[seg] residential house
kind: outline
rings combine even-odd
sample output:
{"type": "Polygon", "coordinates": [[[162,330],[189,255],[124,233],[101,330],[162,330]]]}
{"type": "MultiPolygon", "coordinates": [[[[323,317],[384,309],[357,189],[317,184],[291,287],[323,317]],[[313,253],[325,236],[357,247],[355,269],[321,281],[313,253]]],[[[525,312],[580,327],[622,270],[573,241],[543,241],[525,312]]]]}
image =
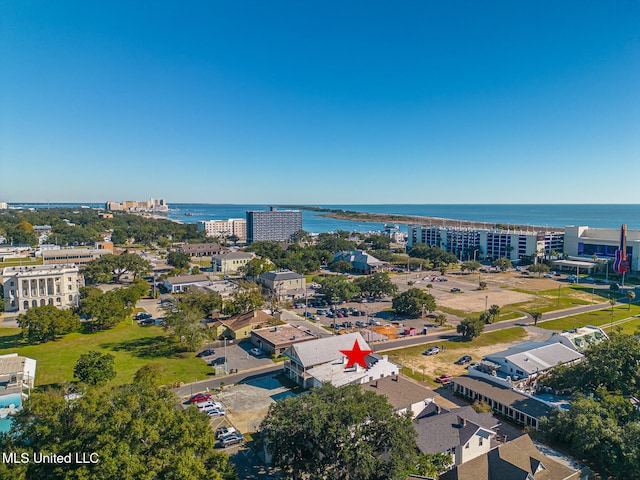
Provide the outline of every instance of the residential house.
{"type": "Polygon", "coordinates": [[[16,353],[0,355],[0,388],[6,390],[12,387],[22,388],[26,389],[34,387],[36,371],[36,360],[24,356],[20,356],[16,353]]]}
{"type": "Polygon", "coordinates": [[[181,275],[174,277],[170,277],[165,280],[164,285],[167,290],[172,293],[182,293],[189,287],[203,287],[211,285],[211,281],[205,274],[199,274],[195,275],[181,275]]]}
{"type": "Polygon", "coordinates": [[[216,319],[207,324],[212,331],[212,337],[222,339],[236,339],[240,340],[245,338],[249,338],[253,330],[275,325],[279,321],[270,315],[261,310],[256,310],[237,315],[224,319],[216,319]]]}
{"type": "Polygon", "coordinates": [[[446,453],[452,455],[453,465],[459,465],[474,458],[486,453],[494,446],[496,435],[495,429],[499,426],[499,422],[489,413],[476,413],[471,406],[449,410],[444,409],[437,413],[414,420],[413,425],[417,433],[416,443],[420,452],[425,454],[446,453]]]}
{"type": "Polygon", "coordinates": [[[528,435],[524,435],[509,442],[500,445],[488,452],[467,461],[440,475],[439,480],[574,480],[578,480],[581,473],[543,454],[537,449],[528,435]]]}
{"type": "Polygon", "coordinates": [[[333,260],[334,262],[341,261],[346,261],[351,263],[353,272],[355,273],[370,274],[380,270],[386,263],[379,260],[366,252],[358,250],[354,250],[350,251],[344,251],[336,253],[333,260]]]}
{"type": "Polygon", "coordinates": [[[332,336],[292,345],[282,353],[289,359],[285,363],[284,367],[286,375],[300,385],[306,388],[317,387],[325,383],[330,383],[337,387],[348,384],[360,384],[400,373],[400,367],[389,361],[387,356],[371,353],[365,357],[366,369],[357,364],[347,368],[347,358],[340,350],[351,350],[357,340],[360,350],[371,350],[359,332],[342,335],[332,336]]]}
{"type": "Polygon", "coordinates": [[[257,277],[257,282],[269,290],[276,294],[279,300],[292,300],[305,297],[306,293],[306,280],[304,276],[289,270],[274,271],[264,272],[257,277]]]}
{"type": "Polygon", "coordinates": [[[255,254],[251,252],[229,252],[225,253],[219,254],[212,256],[212,266],[214,272],[226,274],[233,274],[237,273],[239,269],[245,266],[251,259],[255,258],[255,254]]]}
{"type": "Polygon", "coordinates": [[[433,391],[402,375],[397,375],[393,376],[389,376],[361,384],[362,391],[371,391],[379,395],[385,396],[395,412],[399,414],[410,412],[413,417],[417,417],[429,405],[433,402],[436,395],[433,391]]]}
{"type": "Polygon", "coordinates": [[[252,344],[264,351],[266,354],[278,356],[285,351],[287,347],[297,343],[318,339],[310,330],[287,324],[283,325],[276,325],[272,327],[255,329],[250,332],[250,337],[252,344]]]}
{"type": "Polygon", "coordinates": [[[490,405],[493,411],[513,420],[518,423],[538,429],[540,417],[550,417],[552,408],[543,402],[532,397],[515,391],[508,387],[495,385],[491,382],[465,376],[452,378],[453,392],[474,401],[481,401],[490,405]]]}

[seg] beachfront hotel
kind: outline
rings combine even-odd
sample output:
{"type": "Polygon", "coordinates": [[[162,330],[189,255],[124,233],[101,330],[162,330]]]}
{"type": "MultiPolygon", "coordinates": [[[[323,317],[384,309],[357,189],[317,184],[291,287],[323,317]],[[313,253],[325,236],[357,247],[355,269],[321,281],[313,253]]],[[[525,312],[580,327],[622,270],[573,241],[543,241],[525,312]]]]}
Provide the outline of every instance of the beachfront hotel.
{"type": "Polygon", "coordinates": [[[247,223],[246,219],[231,218],[226,220],[211,220],[198,222],[198,231],[204,231],[207,237],[227,237],[236,236],[243,243],[246,239],[247,223]]]}
{"type": "Polygon", "coordinates": [[[279,210],[275,207],[271,207],[270,210],[258,211],[246,211],[247,244],[257,241],[289,241],[292,237],[302,229],[302,213],[298,210],[279,210]]]}
{"type": "Polygon", "coordinates": [[[515,262],[526,256],[530,256],[543,250],[547,255],[553,252],[563,253],[564,231],[531,231],[500,229],[482,229],[466,227],[424,226],[408,226],[408,248],[416,244],[424,244],[437,247],[454,254],[461,259],[485,259],[494,260],[498,258],[506,257],[515,262]]]}

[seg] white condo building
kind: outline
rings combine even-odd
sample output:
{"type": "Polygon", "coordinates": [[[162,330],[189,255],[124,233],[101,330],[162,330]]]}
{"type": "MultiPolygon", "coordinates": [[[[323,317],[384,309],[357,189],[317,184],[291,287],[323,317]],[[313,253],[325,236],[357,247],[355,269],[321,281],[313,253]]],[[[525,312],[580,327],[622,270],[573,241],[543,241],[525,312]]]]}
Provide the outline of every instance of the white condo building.
{"type": "Polygon", "coordinates": [[[48,305],[53,305],[59,308],[65,308],[76,306],[79,300],[78,267],[74,265],[42,265],[34,266],[6,267],[2,271],[5,307],[6,312],[14,312],[23,313],[30,308],[48,305]]]}
{"type": "Polygon", "coordinates": [[[246,240],[246,219],[238,218],[231,218],[233,219],[221,220],[216,220],[200,221],[198,225],[198,231],[206,231],[206,236],[211,237],[226,237],[235,236],[242,241],[246,240]]]}
{"type": "Polygon", "coordinates": [[[463,260],[475,258],[495,259],[505,257],[517,261],[525,256],[530,256],[542,250],[548,255],[553,251],[563,253],[564,231],[533,231],[494,229],[482,229],[459,227],[425,226],[408,226],[408,248],[416,244],[426,244],[430,246],[435,246],[453,254],[463,260]]]}

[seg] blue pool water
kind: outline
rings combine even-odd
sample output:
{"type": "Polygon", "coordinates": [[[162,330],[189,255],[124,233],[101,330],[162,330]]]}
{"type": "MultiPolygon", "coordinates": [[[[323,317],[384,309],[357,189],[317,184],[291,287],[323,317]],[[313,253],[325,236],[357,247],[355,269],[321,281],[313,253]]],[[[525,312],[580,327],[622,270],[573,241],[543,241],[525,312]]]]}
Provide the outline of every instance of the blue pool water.
{"type": "MultiPolygon", "coordinates": [[[[21,394],[11,394],[9,395],[0,396],[0,408],[7,407],[13,405],[17,408],[21,406],[21,394]]],[[[11,417],[8,416],[4,418],[0,418],[0,432],[8,432],[11,427],[12,421],[11,417]]]]}

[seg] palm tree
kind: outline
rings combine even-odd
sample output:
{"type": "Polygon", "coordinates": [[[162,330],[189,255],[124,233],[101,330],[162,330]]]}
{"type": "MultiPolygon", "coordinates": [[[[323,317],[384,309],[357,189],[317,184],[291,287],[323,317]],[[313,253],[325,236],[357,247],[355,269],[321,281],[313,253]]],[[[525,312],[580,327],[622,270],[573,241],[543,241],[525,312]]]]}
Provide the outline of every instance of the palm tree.
{"type": "Polygon", "coordinates": [[[446,323],[447,317],[443,314],[438,314],[436,318],[436,322],[441,326],[442,326],[446,323]]]}
{"type": "Polygon", "coordinates": [[[531,315],[534,321],[534,326],[537,326],[537,324],[542,315],[540,312],[532,312],[531,315]]]}
{"type": "Polygon", "coordinates": [[[635,291],[629,290],[626,295],[627,295],[628,301],[628,310],[630,310],[631,304],[635,299],[636,297],[635,291]]]}
{"type": "Polygon", "coordinates": [[[609,302],[611,305],[611,316],[613,316],[614,311],[614,307],[616,303],[616,300],[614,298],[610,298],[609,302]]]}
{"type": "Polygon", "coordinates": [[[491,305],[488,311],[489,313],[492,317],[492,323],[495,322],[496,317],[500,312],[500,306],[496,304],[492,305],[491,305]]]}

